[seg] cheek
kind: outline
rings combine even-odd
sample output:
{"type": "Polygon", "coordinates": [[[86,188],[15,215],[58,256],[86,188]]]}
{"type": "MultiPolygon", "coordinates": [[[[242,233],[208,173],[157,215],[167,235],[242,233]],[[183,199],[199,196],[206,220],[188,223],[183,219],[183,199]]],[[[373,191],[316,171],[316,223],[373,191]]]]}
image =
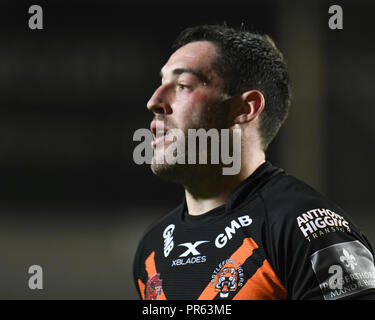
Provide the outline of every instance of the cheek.
{"type": "Polygon", "coordinates": [[[176,104],[174,110],[175,115],[175,119],[178,123],[178,125],[181,129],[186,128],[193,128],[199,126],[199,123],[205,118],[205,114],[209,111],[210,107],[214,102],[212,98],[213,95],[209,93],[202,90],[197,90],[189,95],[180,99],[176,104]]]}
{"type": "Polygon", "coordinates": [[[213,94],[205,91],[203,90],[197,90],[192,93],[191,99],[193,106],[197,109],[204,109],[210,105],[212,104],[213,96],[213,94]]]}
{"type": "Polygon", "coordinates": [[[200,117],[203,113],[207,112],[208,109],[212,103],[209,93],[206,92],[202,90],[197,90],[193,92],[189,98],[189,103],[188,101],[187,107],[184,111],[188,113],[193,117],[200,117]]]}
{"type": "Polygon", "coordinates": [[[188,106],[184,111],[185,123],[190,127],[191,127],[195,128],[200,126],[200,123],[204,117],[204,116],[207,111],[209,105],[208,100],[209,100],[206,93],[197,90],[191,95],[190,100],[188,106]]]}
{"type": "Polygon", "coordinates": [[[203,101],[207,99],[207,93],[202,90],[196,90],[192,93],[191,98],[194,101],[203,101]]]}

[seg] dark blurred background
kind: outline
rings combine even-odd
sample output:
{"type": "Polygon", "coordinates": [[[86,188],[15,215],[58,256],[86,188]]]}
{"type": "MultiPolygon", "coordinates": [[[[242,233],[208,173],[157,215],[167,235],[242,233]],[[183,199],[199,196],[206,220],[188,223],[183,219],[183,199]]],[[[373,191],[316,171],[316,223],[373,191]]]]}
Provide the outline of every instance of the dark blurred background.
{"type": "Polygon", "coordinates": [[[269,34],[283,51],[289,66],[294,95],[290,117],[269,149],[268,159],[316,188],[341,206],[375,244],[374,192],[375,92],[374,88],[375,54],[374,23],[375,3],[370,1],[269,1],[233,0],[224,2],[191,0],[182,2],[163,1],[153,4],[143,1],[50,1],[20,2],[2,1],[0,29],[0,299],[138,299],[132,280],[132,262],[138,240],[149,224],[179,204],[183,195],[183,188],[161,180],[153,175],[147,165],[135,165],[132,152],[139,142],[133,142],[133,132],[140,128],[148,128],[152,115],[146,108],[146,103],[160,81],[158,72],[168,58],[172,41],[185,27],[206,23],[224,23],[238,28],[243,22],[248,30],[269,34]],[[328,29],[328,7],[334,4],[342,5],[344,13],[344,30],[328,29]],[[34,264],[42,266],[44,273],[44,290],[28,289],[28,267],[34,264]],[[30,30],[28,26],[28,7],[38,3],[43,9],[43,30],[30,30]]]}

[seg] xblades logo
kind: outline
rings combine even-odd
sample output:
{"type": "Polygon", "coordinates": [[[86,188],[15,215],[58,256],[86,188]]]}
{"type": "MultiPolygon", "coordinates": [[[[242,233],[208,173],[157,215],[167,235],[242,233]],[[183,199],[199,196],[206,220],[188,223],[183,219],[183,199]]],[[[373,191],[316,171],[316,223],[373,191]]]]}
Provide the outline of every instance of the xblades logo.
{"type": "Polygon", "coordinates": [[[178,256],[180,258],[172,261],[172,266],[180,266],[193,264],[202,263],[206,262],[207,258],[206,256],[201,256],[199,251],[198,251],[197,247],[204,243],[208,243],[210,241],[205,240],[203,241],[197,241],[194,243],[188,242],[179,244],[178,246],[186,247],[188,249],[178,256]],[[185,259],[185,257],[190,256],[188,255],[192,255],[192,257],[189,257],[185,259]]]}
{"type": "Polygon", "coordinates": [[[200,255],[200,253],[196,248],[200,245],[204,243],[210,242],[208,241],[197,241],[193,244],[189,242],[184,243],[177,245],[180,246],[184,246],[189,249],[187,250],[178,257],[185,257],[189,255],[190,253],[195,256],[200,255]]]}

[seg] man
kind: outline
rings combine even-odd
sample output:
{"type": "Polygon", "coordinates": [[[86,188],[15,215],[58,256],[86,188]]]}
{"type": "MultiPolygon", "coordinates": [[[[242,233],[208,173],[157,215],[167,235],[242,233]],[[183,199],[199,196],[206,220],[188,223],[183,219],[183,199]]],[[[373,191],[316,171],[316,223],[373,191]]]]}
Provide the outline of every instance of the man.
{"type": "MultiPolygon", "coordinates": [[[[289,81],[283,57],[269,37],[221,26],[200,26],[184,30],[175,42],[174,52],[161,70],[162,82],[146,105],[154,115],[152,124],[154,155],[151,167],[155,175],[184,185],[185,198],[182,204],[148,229],[139,245],[134,262],[134,279],[141,299],[371,299],[375,297],[375,272],[373,252],[369,242],[341,209],[307,185],[266,161],[265,151],[287,116],[290,97],[289,81]],[[225,175],[222,171],[223,163],[191,164],[172,163],[161,160],[175,153],[172,143],[187,145],[183,139],[170,139],[170,132],[177,128],[188,137],[188,129],[200,129],[209,130],[215,128],[241,132],[240,171],[234,175],[225,175]]],[[[228,148],[234,150],[234,141],[228,148]]],[[[195,151],[204,152],[198,146],[195,151]]]]}

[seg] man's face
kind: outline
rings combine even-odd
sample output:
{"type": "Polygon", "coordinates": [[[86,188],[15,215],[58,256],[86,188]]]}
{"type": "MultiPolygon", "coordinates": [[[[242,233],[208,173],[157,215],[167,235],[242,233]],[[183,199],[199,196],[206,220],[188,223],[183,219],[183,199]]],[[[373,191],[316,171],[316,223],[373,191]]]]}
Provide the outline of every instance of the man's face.
{"type": "MultiPolygon", "coordinates": [[[[187,136],[188,129],[198,129],[202,128],[206,130],[213,128],[221,129],[229,127],[229,106],[224,103],[227,97],[223,92],[224,83],[222,78],[213,70],[213,62],[215,61],[217,49],[213,43],[206,41],[198,41],[187,44],[174,52],[161,70],[161,84],[156,90],[150,99],[147,104],[147,108],[154,113],[154,118],[151,124],[151,128],[154,138],[153,142],[154,154],[153,162],[151,168],[155,174],[162,175],[177,165],[161,164],[157,164],[155,159],[165,156],[168,151],[168,143],[164,136],[156,138],[156,128],[163,124],[166,135],[170,129],[179,129],[187,136]],[[157,147],[164,142],[164,147],[157,147]]],[[[168,178],[174,178],[167,174],[168,178]]]]}

